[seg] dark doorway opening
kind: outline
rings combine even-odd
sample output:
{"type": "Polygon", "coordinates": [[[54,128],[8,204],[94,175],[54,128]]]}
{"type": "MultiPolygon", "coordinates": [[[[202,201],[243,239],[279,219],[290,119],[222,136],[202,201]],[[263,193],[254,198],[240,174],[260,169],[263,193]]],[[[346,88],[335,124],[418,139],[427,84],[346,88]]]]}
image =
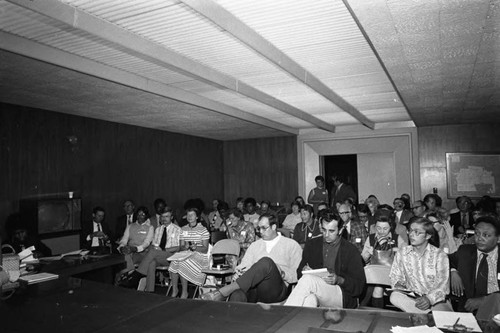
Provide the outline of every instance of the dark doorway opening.
{"type": "Polygon", "coordinates": [[[358,195],[358,186],[357,163],[357,154],[351,154],[349,155],[336,155],[322,156],[323,160],[324,169],[325,173],[324,173],[326,181],[326,186],[329,192],[329,199],[331,203],[332,197],[332,190],[334,189],[334,185],[332,177],[336,175],[341,176],[345,179],[345,183],[351,186],[358,195]]]}

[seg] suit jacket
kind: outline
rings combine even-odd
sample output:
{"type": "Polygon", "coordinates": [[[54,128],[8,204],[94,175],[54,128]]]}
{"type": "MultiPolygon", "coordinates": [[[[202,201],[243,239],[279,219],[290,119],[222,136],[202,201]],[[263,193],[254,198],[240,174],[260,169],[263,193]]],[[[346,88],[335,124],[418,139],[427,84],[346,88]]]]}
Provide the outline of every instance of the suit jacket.
{"type": "MultiPolygon", "coordinates": [[[[405,224],[413,217],[413,213],[405,209],[402,212],[399,222],[401,224],[405,224]]],[[[391,212],[390,219],[395,222],[397,223],[396,220],[396,211],[392,211],[394,212],[391,212]]]]}
{"type": "MultiPolygon", "coordinates": [[[[87,239],[87,236],[93,233],[93,221],[88,221],[90,222],[85,223],[82,229],[80,236],[80,247],[83,249],[90,249],[92,244],[92,238],[89,242],[87,239]]],[[[111,241],[113,239],[109,227],[106,222],[102,221],[101,226],[103,233],[107,235],[111,241]]]]}
{"type": "MultiPolygon", "coordinates": [[[[461,245],[457,251],[449,255],[450,268],[455,268],[460,276],[464,285],[464,295],[460,301],[460,303],[465,303],[466,300],[470,298],[474,298],[474,294],[476,274],[476,269],[478,257],[477,254],[477,248],[475,244],[461,245]]],[[[497,264],[497,274],[500,273],[500,252],[499,254],[497,264]]],[[[499,289],[500,287],[500,280],[499,282],[499,289]]]]}
{"type": "Polygon", "coordinates": [[[150,219],[149,217],[150,222],[154,229],[155,229],[160,225],[160,221],[157,216],[155,212],[153,215],[152,213],[150,219]]]}
{"type": "MultiPolygon", "coordinates": [[[[341,287],[343,296],[343,308],[356,308],[358,304],[356,300],[362,293],[366,283],[366,279],[364,271],[363,262],[360,254],[354,246],[342,238],[335,263],[335,273],[345,279],[341,287]]],[[[324,268],[323,260],[323,237],[307,240],[304,249],[301,261],[297,270],[297,276],[301,278],[303,267],[307,264],[314,269],[324,268]]]]}
{"type": "Polygon", "coordinates": [[[351,219],[350,225],[351,223],[350,230],[350,234],[347,234],[347,229],[345,229],[342,233],[342,237],[349,241],[351,243],[358,249],[358,251],[359,255],[362,251],[365,243],[368,236],[368,233],[366,229],[362,223],[352,220],[351,219]]]}
{"type": "MultiPolygon", "coordinates": [[[[455,228],[454,229],[453,235],[456,237],[459,233],[459,228],[461,225],[461,213],[460,211],[449,215],[451,216],[450,217],[450,225],[455,228]]],[[[469,226],[468,230],[474,230],[473,223],[474,225],[473,215],[472,217],[472,212],[468,212],[468,218],[469,226]]]]}
{"type": "Polygon", "coordinates": [[[116,221],[115,230],[114,236],[117,241],[121,240],[122,237],[128,224],[127,221],[127,215],[126,214],[119,216],[116,221]]]}
{"type": "Polygon", "coordinates": [[[339,190],[337,192],[337,187],[333,187],[331,195],[332,198],[331,207],[335,207],[336,202],[340,202],[339,201],[343,203],[347,198],[352,198],[353,201],[356,202],[357,198],[356,194],[351,186],[346,184],[342,184],[339,190]]]}

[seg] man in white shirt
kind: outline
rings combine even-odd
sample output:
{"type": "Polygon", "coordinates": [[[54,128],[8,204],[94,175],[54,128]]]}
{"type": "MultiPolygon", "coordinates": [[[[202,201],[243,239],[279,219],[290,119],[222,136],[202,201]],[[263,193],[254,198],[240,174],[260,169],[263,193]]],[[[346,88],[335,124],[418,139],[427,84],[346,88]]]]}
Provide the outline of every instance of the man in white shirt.
{"type": "Polygon", "coordinates": [[[110,232],[108,226],[104,223],[105,213],[104,209],[100,207],[94,207],[92,215],[92,222],[84,226],[82,233],[82,241],[81,247],[83,248],[92,249],[96,250],[103,251],[105,247],[109,246],[110,232]]]}
{"type": "Polygon", "coordinates": [[[125,283],[127,287],[135,288],[141,278],[146,277],[146,291],[150,292],[154,292],[156,266],[168,266],[170,262],[167,259],[175,253],[179,251],[181,228],[172,223],[172,218],[173,212],[170,207],[166,207],[161,215],[160,225],[156,228],[151,247],[145,257],[141,262],[138,267],[129,277],[128,281],[125,283]]]}
{"type": "Polygon", "coordinates": [[[299,244],[293,240],[277,234],[276,227],[277,220],[269,215],[264,215],[259,218],[258,225],[258,230],[260,230],[261,238],[250,245],[245,254],[240,264],[237,268],[236,279],[233,283],[223,287],[217,291],[202,295],[202,299],[209,300],[222,300],[230,296],[230,301],[249,302],[257,302],[272,303],[284,301],[288,295],[288,285],[297,282],[297,269],[302,257],[302,250],[299,244]]]}

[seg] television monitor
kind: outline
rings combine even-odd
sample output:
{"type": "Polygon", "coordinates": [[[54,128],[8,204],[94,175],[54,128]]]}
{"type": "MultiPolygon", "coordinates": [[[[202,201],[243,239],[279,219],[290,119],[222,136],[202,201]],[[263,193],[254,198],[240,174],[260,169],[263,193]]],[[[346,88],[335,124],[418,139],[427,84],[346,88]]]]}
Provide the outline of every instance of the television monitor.
{"type": "Polygon", "coordinates": [[[36,229],[38,235],[42,236],[57,233],[69,233],[81,230],[81,199],[77,198],[57,198],[55,199],[49,199],[27,200],[21,202],[21,213],[33,228],[29,229],[36,229]]]}

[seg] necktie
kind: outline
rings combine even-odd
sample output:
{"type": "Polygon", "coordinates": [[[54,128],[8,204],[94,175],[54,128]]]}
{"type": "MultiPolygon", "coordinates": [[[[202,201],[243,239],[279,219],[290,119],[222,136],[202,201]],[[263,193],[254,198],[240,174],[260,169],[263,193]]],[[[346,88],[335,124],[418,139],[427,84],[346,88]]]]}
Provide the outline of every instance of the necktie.
{"type": "Polygon", "coordinates": [[[467,219],[467,215],[466,213],[462,213],[462,225],[465,229],[469,228],[468,222],[467,219]]]}
{"type": "Polygon", "coordinates": [[[486,259],[488,255],[483,253],[483,255],[478,268],[476,280],[475,291],[475,297],[485,296],[487,295],[488,275],[488,266],[487,259],[486,259]]]}
{"type": "Polygon", "coordinates": [[[160,243],[160,248],[164,250],[166,245],[167,235],[167,229],[168,228],[164,227],[163,232],[160,243]]]}
{"type": "MultiPolygon", "coordinates": [[[[104,246],[103,240],[102,238],[98,238],[99,245],[100,247],[104,246]]],[[[97,225],[98,232],[101,232],[102,230],[101,225],[99,222],[97,225]]]]}
{"type": "Polygon", "coordinates": [[[128,215],[127,218],[127,223],[130,224],[132,223],[132,215],[128,215]]]}

